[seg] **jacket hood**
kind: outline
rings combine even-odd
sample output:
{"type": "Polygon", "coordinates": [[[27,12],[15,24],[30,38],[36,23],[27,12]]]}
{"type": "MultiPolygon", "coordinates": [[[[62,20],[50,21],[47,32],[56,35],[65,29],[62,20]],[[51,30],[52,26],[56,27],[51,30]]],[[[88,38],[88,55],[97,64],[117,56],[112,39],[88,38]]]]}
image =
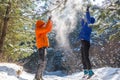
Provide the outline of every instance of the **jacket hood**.
{"type": "Polygon", "coordinates": [[[36,23],[36,27],[40,27],[45,24],[45,22],[41,20],[38,20],[36,23]]]}
{"type": "Polygon", "coordinates": [[[90,18],[90,23],[94,24],[95,22],[95,18],[93,17],[90,18]]]}

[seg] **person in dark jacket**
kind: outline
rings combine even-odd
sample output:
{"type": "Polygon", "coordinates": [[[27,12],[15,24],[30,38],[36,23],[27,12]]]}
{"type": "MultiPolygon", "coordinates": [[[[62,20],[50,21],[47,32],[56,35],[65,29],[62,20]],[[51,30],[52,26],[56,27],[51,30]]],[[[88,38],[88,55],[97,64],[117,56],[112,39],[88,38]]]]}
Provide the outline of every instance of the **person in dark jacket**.
{"type": "Polygon", "coordinates": [[[81,26],[82,26],[79,36],[80,41],[81,39],[81,45],[82,43],[81,48],[82,61],[84,72],[84,74],[83,79],[84,77],[91,78],[89,77],[93,76],[94,72],[92,70],[90,61],[89,56],[90,41],[91,31],[92,33],[92,27],[89,26],[89,24],[93,24],[95,21],[95,19],[94,18],[90,16],[89,7],[88,5],[86,11],[85,19],[81,19],[81,26]]]}

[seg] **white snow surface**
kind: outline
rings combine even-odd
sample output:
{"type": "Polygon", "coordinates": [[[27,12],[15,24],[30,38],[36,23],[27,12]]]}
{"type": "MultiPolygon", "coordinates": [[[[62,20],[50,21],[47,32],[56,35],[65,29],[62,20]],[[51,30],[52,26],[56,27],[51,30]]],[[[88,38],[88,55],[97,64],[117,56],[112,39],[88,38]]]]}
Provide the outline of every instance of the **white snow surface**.
{"type": "MultiPolygon", "coordinates": [[[[16,65],[18,64],[10,63],[0,63],[0,80],[33,80],[33,79],[35,75],[35,74],[28,73],[23,70],[19,78],[17,78],[17,76],[16,72],[21,69],[22,69],[22,66],[16,65]]],[[[94,69],[92,70],[96,73],[95,74],[90,80],[120,80],[120,68],[104,67],[102,68],[94,69]]],[[[46,70],[44,77],[43,75],[44,80],[82,80],[83,73],[82,71],[77,73],[73,73],[72,75],[66,75],[61,72],[62,71],[51,72],[47,72],[46,70]]]]}

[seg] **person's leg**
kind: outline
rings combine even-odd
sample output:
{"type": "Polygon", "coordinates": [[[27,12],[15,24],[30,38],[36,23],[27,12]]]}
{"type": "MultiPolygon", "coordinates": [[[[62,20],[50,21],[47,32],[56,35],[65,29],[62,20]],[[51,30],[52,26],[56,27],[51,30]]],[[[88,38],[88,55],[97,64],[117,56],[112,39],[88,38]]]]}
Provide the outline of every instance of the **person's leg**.
{"type": "Polygon", "coordinates": [[[86,49],[85,48],[86,44],[85,46],[85,41],[83,40],[81,40],[82,45],[81,46],[81,54],[83,67],[84,71],[84,75],[88,74],[88,72],[86,62],[86,55],[85,51],[86,49]]]}
{"type": "Polygon", "coordinates": [[[84,41],[84,46],[85,44],[84,50],[85,56],[84,54],[85,59],[85,63],[87,66],[88,71],[90,68],[91,70],[91,65],[89,57],[89,53],[90,43],[88,41],[84,41]]]}
{"type": "Polygon", "coordinates": [[[35,77],[36,80],[42,80],[42,75],[45,68],[45,48],[42,48],[38,49],[38,62],[37,71],[35,77]]]}
{"type": "Polygon", "coordinates": [[[88,71],[88,78],[89,78],[94,75],[94,71],[93,73],[92,69],[89,57],[89,53],[90,43],[86,41],[85,44],[86,45],[85,50],[86,55],[85,59],[88,71]]]}

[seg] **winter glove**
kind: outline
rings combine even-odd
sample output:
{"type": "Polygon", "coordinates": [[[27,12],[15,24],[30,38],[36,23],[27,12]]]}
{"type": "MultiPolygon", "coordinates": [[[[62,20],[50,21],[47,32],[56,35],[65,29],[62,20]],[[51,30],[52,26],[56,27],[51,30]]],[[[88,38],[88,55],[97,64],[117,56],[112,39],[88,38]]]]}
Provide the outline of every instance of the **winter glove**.
{"type": "Polygon", "coordinates": [[[52,16],[49,16],[49,20],[51,20],[52,16]]]}
{"type": "Polygon", "coordinates": [[[90,5],[87,5],[87,7],[86,11],[89,11],[90,5]]]}

